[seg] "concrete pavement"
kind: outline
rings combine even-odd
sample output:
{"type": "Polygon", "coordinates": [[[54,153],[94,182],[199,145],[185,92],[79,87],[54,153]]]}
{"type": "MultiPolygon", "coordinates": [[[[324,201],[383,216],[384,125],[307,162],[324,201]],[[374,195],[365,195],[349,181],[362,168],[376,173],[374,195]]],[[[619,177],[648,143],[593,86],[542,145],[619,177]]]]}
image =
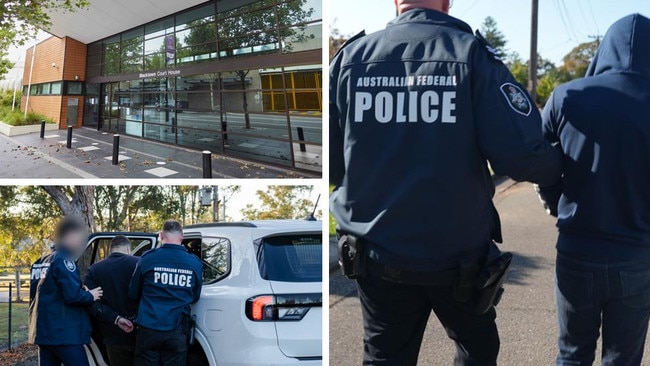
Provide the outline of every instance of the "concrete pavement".
{"type": "MultiPolygon", "coordinates": [[[[112,135],[85,128],[74,129],[72,150],[65,147],[66,132],[61,130],[48,132],[45,139],[40,139],[38,133],[11,137],[0,136],[0,178],[154,178],[202,178],[202,157],[200,151],[193,150],[125,136],[120,137],[120,164],[116,166],[111,165],[112,145],[112,135]]],[[[213,154],[212,165],[213,178],[319,178],[319,173],[306,173],[213,154]]]]}
{"type": "MultiPolygon", "coordinates": [[[[515,256],[513,268],[509,278],[503,300],[498,307],[498,323],[502,343],[498,365],[510,366],[531,365],[553,365],[555,359],[557,330],[554,291],[555,244],[557,233],[553,219],[545,214],[530,184],[515,184],[511,181],[506,181],[499,186],[500,193],[495,198],[496,205],[501,215],[504,239],[502,250],[512,252],[515,256]]],[[[361,365],[362,339],[363,333],[360,307],[354,283],[341,277],[337,269],[330,277],[330,365],[361,365]]],[[[436,318],[431,316],[420,353],[419,365],[438,366],[452,365],[456,347],[447,337],[436,318]]],[[[643,364],[650,365],[650,347],[646,344],[646,359],[643,364]]]]}

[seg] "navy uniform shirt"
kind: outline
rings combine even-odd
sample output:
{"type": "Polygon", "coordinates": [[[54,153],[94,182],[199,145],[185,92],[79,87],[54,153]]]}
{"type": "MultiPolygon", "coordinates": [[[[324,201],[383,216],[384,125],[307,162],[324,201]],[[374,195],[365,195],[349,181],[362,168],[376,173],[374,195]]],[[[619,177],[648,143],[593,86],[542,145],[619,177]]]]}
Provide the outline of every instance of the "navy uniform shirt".
{"type": "Polygon", "coordinates": [[[198,257],[187,252],[182,245],[165,244],[160,247],[146,252],[139,261],[130,284],[129,296],[134,299],[139,299],[139,305],[135,323],[146,328],[162,331],[177,329],[181,324],[182,316],[190,312],[189,305],[199,301],[202,284],[202,265],[198,257]]]}
{"type": "Polygon", "coordinates": [[[564,179],[555,186],[543,187],[541,192],[552,211],[557,210],[560,235],[557,248],[560,252],[591,261],[606,262],[650,261],[650,119],[648,114],[650,102],[650,19],[635,13],[614,23],[605,36],[585,78],[572,81],[556,88],[543,113],[545,135],[549,141],[561,144],[566,159],[564,179]]]}
{"type": "Polygon", "coordinates": [[[482,38],[474,35],[468,25],[444,13],[431,10],[416,9],[405,12],[390,23],[386,29],[348,43],[331,62],[330,77],[330,183],[337,187],[331,198],[331,209],[341,232],[366,238],[371,258],[398,268],[417,271],[436,271],[456,267],[461,261],[477,259],[486,254],[490,240],[500,238],[498,218],[492,202],[494,188],[487,164],[488,160],[496,174],[509,176],[514,179],[553,184],[561,174],[561,152],[543,139],[539,112],[526,93],[482,38]]]}
{"type": "Polygon", "coordinates": [[[129,285],[139,258],[121,253],[113,253],[105,259],[92,265],[86,274],[84,282],[89,289],[101,287],[103,291],[103,296],[101,300],[93,304],[91,312],[100,322],[99,326],[103,337],[103,343],[107,345],[135,345],[135,333],[125,333],[114,324],[118,315],[133,320],[137,311],[137,302],[128,296],[129,285]]]}
{"type": "Polygon", "coordinates": [[[91,326],[86,307],[94,302],[92,294],[82,288],[79,271],[76,265],[75,260],[69,252],[60,246],[52,256],[49,270],[41,277],[37,287],[30,321],[29,342],[41,345],[81,345],[90,343],[91,326]]]}

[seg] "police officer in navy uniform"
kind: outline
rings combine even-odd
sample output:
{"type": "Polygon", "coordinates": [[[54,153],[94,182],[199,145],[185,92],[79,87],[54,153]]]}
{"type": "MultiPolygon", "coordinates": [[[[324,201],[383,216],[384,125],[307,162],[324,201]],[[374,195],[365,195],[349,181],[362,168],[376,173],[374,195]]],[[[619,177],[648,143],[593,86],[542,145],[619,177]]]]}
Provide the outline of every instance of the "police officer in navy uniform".
{"type": "Polygon", "coordinates": [[[42,274],[37,286],[30,322],[29,341],[39,346],[39,357],[41,366],[81,366],[88,365],[84,345],[90,343],[91,326],[86,307],[101,298],[103,290],[99,287],[87,291],[82,285],[79,272],[75,261],[83,253],[87,237],[86,225],[79,217],[65,217],[59,224],[56,230],[56,252],[52,255],[49,268],[46,273],[42,274]]]}
{"type": "Polygon", "coordinates": [[[552,184],[561,177],[562,153],[543,139],[539,112],[522,86],[518,84],[487,42],[463,22],[448,15],[450,0],[396,0],[399,16],[383,30],[366,36],[361,33],[345,44],[332,61],[330,74],[330,183],[336,186],[331,198],[331,209],[341,234],[340,257],[344,273],[357,281],[364,323],[364,365],[416,365],[423,334],[432,310],[457,346],[456,365],[496,365],[499,346],[495,308],[501,289],[490,284],[493,267],[500,285],[510,261],[493,244],[501,241],[499,217],[491,200],[495,191],[487,161],[497,175],[507,175],[516,180],[552,184]]]}
{"type": "Polygon", "coordinates": [[[52,247],[52,252],[46,254],[42,256],[38,259],[31,265],[30,272],[30,286],[29,309],[29,313],[33,312],[33,306],[36,294],[37,286],[40,281],[41,277],[45,277],[49,268],[51,261],[53,255],[54,247],[52,247]]]}
{"type": "Polygon", "coordinates": [[[88,270],[83,282],[89,287],[100,287],[104,290],[103,298],[99,301],[94,303],[91,308],[91,313],[98,322],[98,329],[102,336],[103,343],[106,347],[107,355],[111,365],[133,365],[134,361],[136,336],[131,319],[135,317],[137,310],[137,301],[132,299],[128,295],[129,284],[138,262],[138,258],[131,255],[131,242],[126,236],[118,235],[111,240],[110,247],[110,254],[107,258],[92,265],[88,270]]]}
{"type": "Polygon", "coordinates": [[[188,347],[188,325],[191,305],[199,300],[202,286],[202,265],[198,257],[187,252],[182,245],[183,235],[181,224],[174,220],[169,220],[164,223],[160,236],[162,246],[147,252],[140,258],[129,287],[129,296],[140,301],[135,322],[138,327],[136,343],[135,365],[142,366],[185,366],[188,347]]]}

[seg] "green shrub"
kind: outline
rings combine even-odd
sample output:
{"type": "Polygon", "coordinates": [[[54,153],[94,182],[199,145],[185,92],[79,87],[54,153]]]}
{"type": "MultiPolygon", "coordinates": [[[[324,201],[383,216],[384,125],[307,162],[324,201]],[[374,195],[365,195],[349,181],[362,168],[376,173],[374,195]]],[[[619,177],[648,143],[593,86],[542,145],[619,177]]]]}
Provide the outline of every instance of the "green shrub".
{"type": "Polygon", "coordinates": [[[0,121],[13,126],[21,126],[37,124],[44,119],[48,123],[54,123],[53,120],[40,114],[32,112],[28,112],[26,117],[19,109],[11,110],[11,105],[7,106],[0,104],[0,121]]]}
{"type": "MultiPolygon", "coordinates": [[[[11,107],[13,102],[13,90],[8,89],[6,90],[0,90],[0,106],[2,106],[11,107]]],[[[17,92],[16,90],[16,99],[15,103],[16,106],[20,106],[22,91],[18,90],[17,92]]]]}

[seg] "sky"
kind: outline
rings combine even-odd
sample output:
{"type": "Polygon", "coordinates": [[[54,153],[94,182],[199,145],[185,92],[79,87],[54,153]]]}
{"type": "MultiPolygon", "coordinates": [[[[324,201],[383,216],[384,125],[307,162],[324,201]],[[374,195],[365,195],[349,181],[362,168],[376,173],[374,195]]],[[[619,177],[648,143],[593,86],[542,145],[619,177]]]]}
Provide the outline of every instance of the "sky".
{"type": "MultiPolygon", "coordinates": [[[[617,20],[632,13],[640,13],[650,18],[650,0],[539,0],[539,25],[538,52],[546,59],[559,64],[567,53],[580,43],[592,41],[591,36],[603,36],[609,26],[617,20]]],[[[525,61],[529,58],[530,44],[531,0],[455,0],[450,14],[465,21],[474,29],[478,29],[485,18],[490,15],[496,20],[498,27],[508,40],[506,47],[509,52],[518,52],[525,61]]],[[[383,28],[395,15],[394,0],[327,0],[330,5],[330,19],[327,23],[331,29],[338,28],[343,35],[353,35],[364,29],[369,33],[383,28]]]]}
{"type": "MultiPolygon", "coordinates": [[[[260,208],[260,203],[257,197],[256,192],[259,190],[267,190],[267,185],[260,183],[249,184],[241,185],[240,192],[234,195],[226,204],[226,215],[236,221],[242,221],[241,209],[245,208],[249,203],[256,207],[260,208]]],[[[318,194],[322,191],[320,185],[316,185],[310,194],[306,197],[315,203],[318,198],[318,194]]],[[[317,210],[324,210],[323,205],[326,198],[321,197],[317,210]]]]}

